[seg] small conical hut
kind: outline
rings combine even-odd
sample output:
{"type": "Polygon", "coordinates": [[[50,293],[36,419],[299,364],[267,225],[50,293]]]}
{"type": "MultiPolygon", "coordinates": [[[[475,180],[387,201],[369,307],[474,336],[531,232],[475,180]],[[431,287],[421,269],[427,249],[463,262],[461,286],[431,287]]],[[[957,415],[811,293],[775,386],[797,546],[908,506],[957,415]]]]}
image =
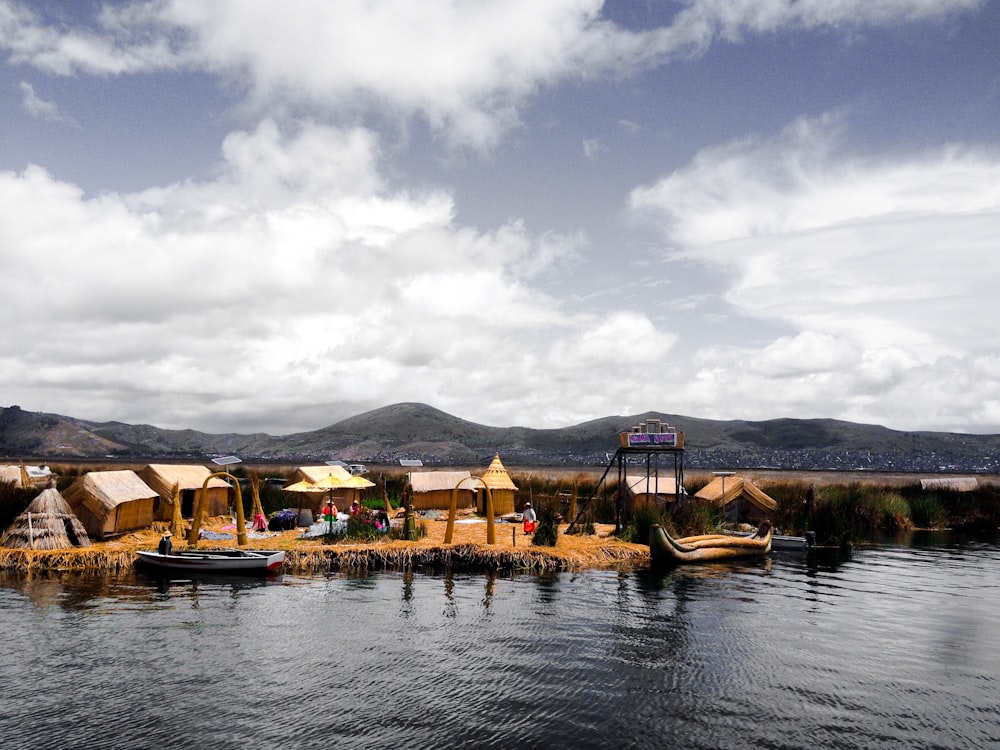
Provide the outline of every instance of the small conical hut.
{"type": "Polygon", "coordinates": [[[53,486],[44,490],[34,498],[26,510],[18,516],[0,539],[0,546],[5,547],[25,549],[54,550],[90,545],[90,539],[84,526],[74,514],[70,506],[65,499],[53,486]]]}
{"type": "Polygon", "coordinates": [[[777,502],[757,487],[750,481],[737,476],[717,477],[711,482],[696,493],[695,497],[713,503],[721,505],[726,512],[734,507],[742,521],[755,515],[768,518],[777,508],[777,502]],[[724,485],[725,496],[723,499],[723,486],[724,485]]]}
{"type": "MultiPolygon", "coordinates": [[[[188,518],[193,516],[197,493],[202,490],[206,479],[214,472],[204,465],[164,464],[150,464],[141,469],[139,475],[146,484],[155,491],[157,498],[154,510],[154,517],[158,520],[172,521],[174,517],[174,505],[175,492],[179,491],[182,516],[188,518]]],[[[205,516],[210,517],[227,514],[235,499],[235,489],[221,477],[214,477],[209,480],[204,505],[205,516]]]]}
{"type": "Polygon", "coordinates": [[[99,540],[137,529],[151,526],[154,519],[154,504],[158,495],[132,470],[109,471],[89,472],[75,481],[65,492],[65,498],[85,527],[91,538],[99,540]]]}
{"type": "MultiPolygon", "coordinates": [[[[489,487],[493,503],[493,515],[500,516],[514,513],[515,506],[514,501],[517,488],[501,461],[498,452],[481,478],[483,483],[489,487]]],[[[486,491],[480,485],[477,491],[477,506],[481,514],[486,514],[486,491]]]]}

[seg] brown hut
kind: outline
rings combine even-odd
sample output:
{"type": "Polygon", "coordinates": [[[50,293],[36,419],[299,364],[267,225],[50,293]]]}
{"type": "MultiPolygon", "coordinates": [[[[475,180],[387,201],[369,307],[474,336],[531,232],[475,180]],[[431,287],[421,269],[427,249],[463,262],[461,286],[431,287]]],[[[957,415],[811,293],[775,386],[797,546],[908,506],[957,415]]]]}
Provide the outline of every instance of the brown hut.
{"type": "Polygon", "coordinates": [[[630,499],[633,510],[642,507],[654,507],[661,508],[677,499],[677,491],[675,477],[666,475],[626,475],[625,479],[627,492],[630,499]]]}
{"type": "MultiPolygon", "coordinates": [[[[500,459],[499,454],[496,454],[490,465],[481,477],[483,483],[488,486],[492,497],[494,515],[499,516],[513,513],[515,508],[515,494],[517,487],[513,482],[500,459]]],[[[477,492],[477,506],[481,514],[486,514],[486,491],[476,482],[478,487],[477,492]]]]}
{"type": "Polygon", "coordinates": [[[741,518],[757,514],[766,517],[775,511],[777,507],[777,502],[749,481],[737,476],[717,477],[711,482],[696,493],[695,497],[720,505],[724,508],[730,508],[735,504],[741,518]],[[725,490],[725,496],[723,499],[723,483],[725,490]]]}
{"type": "Polygon", "coordinates": [[[423,471],[423,472],[408,472],[408,483],[410,490],[411,503],[416,510],[431,509],[450,509],[452,492],[458,483],[464,481],[458,491],[458,508],[474,508],[475,488],[479,483],[472,481],[470,471],[423,471]]]}
{"type": "Polygon", "coordinates": [[[0,546],[16,548],[50,550],[71,548],[77,546],[90,546],[90,541],[86,529],[75,515],[64,498],[53,486],[44,490],[33,500],[25,511],[18,516],[0,539],[0,546]]]}
{"type": "Polygon", "coordinates": [[[154,519],[153,511],[157,495],[136,473],[130,470],[89,472],[75,481],[65,492],[65,498],[92,538],[99,540],[137,529],[151,526],[154,519]]]}
{"type": "MultiPolygon", "coordinates": [[[[197,493],[202,490],[206,479],[214,472],[206,466],[196,465],[149,464],[138,473],[144,482],[155,491],[157,498],[154,510],[155,520],[173,520],[173,509],[174,487],[178,488],[181,500],[181,516],[189,518],[193,517],[196,497],[197,493]]],[[[205,502],[205,515],[209,517],[227,514],[234,501],[235,489],[220,477],[214,477],[209,480],[205,502]]]]}

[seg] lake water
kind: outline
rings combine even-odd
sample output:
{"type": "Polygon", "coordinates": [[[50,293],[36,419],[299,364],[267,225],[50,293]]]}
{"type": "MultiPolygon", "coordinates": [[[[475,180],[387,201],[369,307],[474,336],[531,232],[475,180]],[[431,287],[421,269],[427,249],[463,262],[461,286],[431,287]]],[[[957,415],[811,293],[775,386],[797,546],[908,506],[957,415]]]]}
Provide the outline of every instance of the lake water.
{"type": "Polygon", "coordinates": [[[689,566],[668,573],[595,571],[546,577],[380,573],[364,576],[282,577],[274,581],[154,581],[139,577],[0,578],[0,748],[451,748],[455,747],[924,748],[1000,748],[1000,552],[995,544],[968,543],[927,547],[890,545],[856,551],[848,562],[815,565],[782,553],[752,564],[689,566]]]}

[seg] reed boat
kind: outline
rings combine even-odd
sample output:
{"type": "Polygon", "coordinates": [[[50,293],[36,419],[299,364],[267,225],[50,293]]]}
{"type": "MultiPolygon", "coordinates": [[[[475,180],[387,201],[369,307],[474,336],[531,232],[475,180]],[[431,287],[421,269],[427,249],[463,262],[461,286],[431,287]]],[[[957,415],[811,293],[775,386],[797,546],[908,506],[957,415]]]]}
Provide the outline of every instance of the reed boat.
{"type": "Polygon", "coordinates": [[[706,562],[745,557],[760,557],[768,554],[772,547],[772,530],[769,521],[764,521],[753,536],[741,537],[725,534],[716,534],[702,535],[674,539],[657,523],[650,528],[649,544],[652,564],[656,566],[663,566],[687,563],[706,562]]]}
{"type": "Polygon", "coordinates": [[[285,551],[278,550],[214,549],[216,550],[185,550],[164,554],[154,551],[137,550],[138,562],[146,569],[164,573],[217,573],[235,575],[268,575],[279,570],[285,559],[285,551]]]}

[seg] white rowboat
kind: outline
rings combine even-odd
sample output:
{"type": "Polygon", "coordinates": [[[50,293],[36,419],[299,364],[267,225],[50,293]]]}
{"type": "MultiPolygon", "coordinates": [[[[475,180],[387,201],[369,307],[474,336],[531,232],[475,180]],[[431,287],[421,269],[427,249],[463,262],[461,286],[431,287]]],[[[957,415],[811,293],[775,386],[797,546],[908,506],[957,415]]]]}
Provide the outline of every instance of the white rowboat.
{"type": "Polygon", "coordinates": [[[213,573],[244,575],[268,575],[277,571],[283,563],[285,556],[285,551],[265,550],[219,549],[215,550],[185,550],[165,555],[154,551],[137,551],[139,561],[144,567],[162,572],[213,573]]]}

